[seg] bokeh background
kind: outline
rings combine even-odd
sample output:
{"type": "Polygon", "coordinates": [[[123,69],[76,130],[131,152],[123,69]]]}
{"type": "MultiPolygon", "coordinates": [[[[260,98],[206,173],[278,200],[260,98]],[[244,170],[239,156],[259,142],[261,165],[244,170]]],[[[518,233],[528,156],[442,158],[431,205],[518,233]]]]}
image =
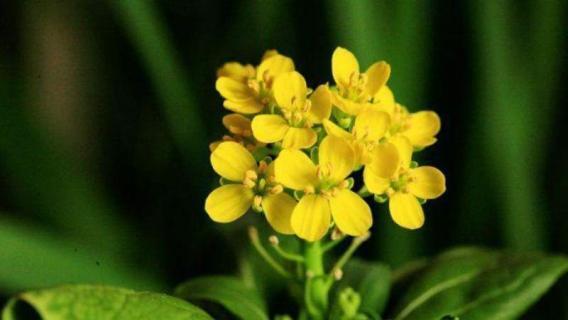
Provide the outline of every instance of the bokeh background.
{"type": "MultiPolygon", "coordinates": [[[[399,101],[411,110],[433,109],[440,114],[443,124],[438,143],[420,154],[420,161],[441,168],[447,175],[448,191],[442,198],[426,203],[427,221],[425,227],[415,233],[395,227],[383,206],[376,205],[374,235],[359,254],[367,259],[382,260],[394,266],[459,245],[475,245],[522,250],[568,253],[568,212],[565,199],[568,191],[567,104],[567,0],[514,0],[454,1],[447,0],[351,1],[156,1],[134,0],[90,1],[0,1],[0,304],[11,294],[26,289],[72,282],[95,282],[166,292],[185,279],[206,274],[235,273],[247,269],[239,253],[245,252],[247,218],[233,226],[212,224],[203,210],[204,199],[217,180],[208,163],[208,143],[222,136],[221,116],[227,112],[214,88],[215,70],[225,62],[232,60],[256,64],[265,50],[274,48],[293,59],[312,87],[331,80],[330,57],[338,44],[354,51],[364,68],[377,60],[387,60],[393,69],[390,85],[399,101]]],[[[568,281],[565,276],[531,311],[526,319],[568,319],[568,281]]]]}

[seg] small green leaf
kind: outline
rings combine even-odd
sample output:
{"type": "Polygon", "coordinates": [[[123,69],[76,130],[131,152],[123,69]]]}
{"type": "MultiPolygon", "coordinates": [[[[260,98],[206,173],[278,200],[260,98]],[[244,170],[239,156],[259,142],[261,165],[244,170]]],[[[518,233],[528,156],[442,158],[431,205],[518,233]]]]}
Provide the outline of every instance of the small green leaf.
{"type": "Polygon", "coordinates": [[[132,290],[105,286],[85,285],[74,285],[23,293],[9,301],[2,314],[2,320],[18,320],[23,318],[18,311],[23,304],[27,304],[31,307],[45,320],[56,320],[79,319],[85,320],[114,319],[130,320],[139,319],[190,320],[208,320],[213,319],[200,309],[183,300],[162,294],[147,292],[137,292],[132,290]]]}
{"type": "Polygon", "coordinates": [[[251,320],[269,320],[264,303],[256,290],[248,287],[239,279],[235,277],[221,276],[209,276],[193,279],[178,286],[175,291],[176,296],[192,301],[211,301],[219,304],[235,315],[242,319],[251,320]]]}
{"type": "Polygon", "coordinates": [[[343,279],[338,283],[337,292],[340,293],[344,288],[351,287],[360,295],[361,299],[359,310],[360,313],[371,314],[381,314],[385,307],[389,296],[391,275],[390,268],[384,264],[372,263],[357,259],[352,259],[345,267],[343,271],[343,279]]]}
{"type": "Polygon", "coordinates": [[[463,319],[516,319],[521,315],[548,290],[561,275],[568,270],[568,261],[567,257],[502,252],[482,249],[469,248],[453,250],[441,255],[433,260],[428,267],[424,268],[409,287],[395,309],[395,319],[439,319],[449,315],[463,319]]]}

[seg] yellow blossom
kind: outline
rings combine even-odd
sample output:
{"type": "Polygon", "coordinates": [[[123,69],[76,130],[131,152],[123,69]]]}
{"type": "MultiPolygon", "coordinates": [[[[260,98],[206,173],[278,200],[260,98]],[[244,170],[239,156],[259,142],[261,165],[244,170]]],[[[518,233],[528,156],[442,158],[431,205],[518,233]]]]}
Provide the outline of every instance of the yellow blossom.
{"type": "Polygon", "coordinates": [[[252,130],[255,138],[260,141],[266,143],[273,143],[281,141],[283,148],[290,148],[297,149],[310,147],[316,143],[317,139],[317,134],[312,128],[314,124],[318,124],[329,117],[331,112],[331,100],[329,90],[326,85],[320,85],[308,98],[308,88],[305,79],[300,73],[294,71],[282,74],[275,79],[273,86],[274,97],[280,109],[281,114],[265,114],[255,116],[252,122],[252,130]]]}
{"type": "Polygon", "coordinates": [[[390,127],[390,116],[385,112],[369,108],[363,111],[356,116],[354,125],[350,133],[329,120],[324,120],[323,125],[328,134],[343,138],[350,143],[355,153],[355,166],[364,165],[370,161],[370,155],[373,148],[379,144],[380,139],[384,137],[390,127]]]}
{"type": "Polygon", "coordinates": [[[343,139],[328,135],[321,143],[319,147],[319,165],[314,164],[306,154],[298,150],[290,149],[282,150],[275,162],[276,180],[289,188],[304,192],[303,196],[292,212],[291,223],[292,228],[299,237],[309,241],[316,241],[322,238],[327,232],[330,226],[332,217],[335,224],[345,235],[358,236],[365,234],[372,225],[372,216],[370,208],[362,198],[348,188],[349,183],[345,180],[353,170],[355,155],[349,144],[343,139]]]}
{"type": "Polygon", "coordinates": [[[349,51],[339,46],[334,52],[332,56],[332,73],[338,90],[332,92],[333,104],[346,113],[350,115],[356,115],[367,107],[373,104],[372,99],[384,86],[390,76],[390,65],[383,61],[372,64],[364,73],[360,73],[359,64],[355,56],[349,51]]]}
{"type": "Polygon", "coordinates": [[[388,86],[384,86],[375,96],[373,105],[379,110],[386,112],[391,116],[392,123],[387,136],[396,136],[401,135],[407,138],[415,149],[422,149],[431,145],[438,141],[435,137],[441,129],[441,122],[439,117],[434,111],[421,111],[414,113],[410,113],[407,108],[395,102],[394,95],[388,86]]]}
{"type": "Polygon", "coordinates": [[[234,62],[229,62],[219,69],[216,84],[217,91],[225,98],[223,106],[232,111],[245,114],[253,114],[261,112],[273,99],[271,90],[274,79],[280,74],[294,70],[294,63],[289,57],[278,54],[274,49],[266,52],[260,65],[256,68],[250,65],[244,65],[234,62]]]}
{"type": "Polygon", "coordinates": [[[275,182],[273,164],[268,165],[263,161],[257,162],[247,149],[238,143],[230,141],[220,143],[211,155],[211,164],[216,173],[230,182],[217,188],[210,193],[205,202],[205,209],[212,220],[222,223],[232,222],[246,213],[251,207],[257,211],[263,211],[270,225],[277,231],[284,234],[293,234],[290,219],[293,209],[296,205],[296,201],[283,191],[283,186],[275,182]]]}
{"type": "Polygon", "coordinates": [[[364,168],[364,181],[368,190],[375,194],[388,196],[390,214],[395,223],[405,228],[412,229],[420,228],[424,222],[424,213],[418,199],[434,199],[442,195],[445,191],[445,177],[441,171],[431,166],[422,166],[415,168],[411,168],[412,146],[406,137],[399,136],[386,143],[379,146],[373,150],[373,161],[364,168]]]}
{"type": "Polygon", "coordinates": [[[243,145],[246,149],[253,152],[256,148],[264,146],[264,143],[258,142],[252,134],[251,122],[248,118],[244,116],[239,114],[234,113],[223,116],[222,122],[225,128],[229,131],[230,135],[223,136],[222,140],[213,142],[209,145],[210,151],[213,152],[220,143],[227,141],[234,141],[239,143],[243,145]]]}

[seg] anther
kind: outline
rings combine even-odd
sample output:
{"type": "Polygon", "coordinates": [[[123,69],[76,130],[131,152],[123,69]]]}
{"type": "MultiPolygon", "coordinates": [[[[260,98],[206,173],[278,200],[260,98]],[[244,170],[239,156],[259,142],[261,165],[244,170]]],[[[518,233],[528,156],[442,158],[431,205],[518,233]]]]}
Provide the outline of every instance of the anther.
{"type": "Polygon", "coordinates": [[[255,181],[258,179],[258,176],[255,170],[247,170],[245,174],[245,179],[249,179],[255,181]]]}
{"type": "Polygon", "coordinates": [[[315,193],[315,188],[312,186],[310,185],[308,186],[303,190],[305,194],[311,194],[315,193]]]}
{"type": "Polygon", "coordinates": [[[258,195],[255,195],[254,199],[253,200],[253,205],[259,208],[261,208],[262,200],[262,196],[258,195]]]}
{"type": "Polygon", "coordinates": [[[280,245],[279,244],[279,240],[277,236],[275,235],[271,235],[270,237],[269,235],[268,241],[269,241],[271,245],[276,246],[280,245]]]}
{"type": "Polygon", "coordinates": [[[278,194],[282,192],[283,192],[283,186],[279,184],[274,186],[270,189],[270,191],[269,192],[274,195],[274,194],[278,194]]]}
{"type": "Polygon", "coordinates": [[[333,272],[333,276],[336,281],[338,281],[342,279],[344,273],[343,272],[341,269],[335,269],[333,272]]]}

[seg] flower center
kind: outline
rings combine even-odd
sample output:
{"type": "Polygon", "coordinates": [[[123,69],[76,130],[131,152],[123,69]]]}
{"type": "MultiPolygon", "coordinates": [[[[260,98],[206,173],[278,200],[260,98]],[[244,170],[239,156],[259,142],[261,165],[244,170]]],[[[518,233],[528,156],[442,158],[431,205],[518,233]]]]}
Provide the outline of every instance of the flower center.
{"type": "Polygon", "coordinates": [[[353,72],[349,79],[349,83],[347,88],[342,88],[340,93],[343,97],[355,102],[359,103],[366,102],[371,98],[364,94],[366,85],[367,85],[368,79],[367,75],[363,73],[364,74],[357,72],[353,72]]]}
{"type": "Polygon", "coordinates": [[[262,211],[261,203],[264,196],[277,194],[283,192],[284,189],[282,185],[275,182],[275,177],[272,175],[268,175],[267,168],[269,167],[265,161],[260,161],[257,170],[249,170],[245,173],[245,177],[243,180],[243,185],[247,188],[252,190],[255,195],[253,201],[253,209],[257,211],[262,211]]]}

